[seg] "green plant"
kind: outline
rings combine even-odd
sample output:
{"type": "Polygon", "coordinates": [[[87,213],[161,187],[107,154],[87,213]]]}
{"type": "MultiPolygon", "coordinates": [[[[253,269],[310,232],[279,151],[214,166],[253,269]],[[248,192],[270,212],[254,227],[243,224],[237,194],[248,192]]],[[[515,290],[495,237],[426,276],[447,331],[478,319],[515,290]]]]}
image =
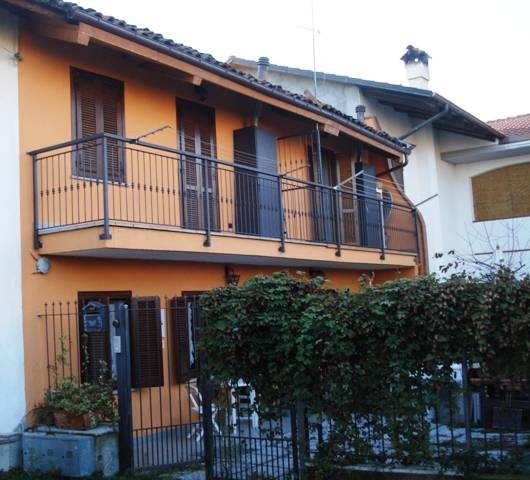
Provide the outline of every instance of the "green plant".
{"type": "Polygon", "coordinates": [[[390,281],[380,285],[364,282],[357,293],[327,288],[322,279],[308,279],[283,273],[252,278],[240,287],[230,285],[204,294],[201,301],[202,316],[205,321],[199,348],[203,351],[207,369],[220,385],[241,378],[255,389],[259,405],[285,406],[302,403],[310,413],[323,415],[333,420],[335,434],[330,452],[335,461],[358,454],[384,461],[382,452],[370,452],[370,438],[390,438],[393,459],[410,465],[431,461],[428,427],[423,420],[427,409],[438,406],[441,391],[459,392],[452,376],[452,364],[466,361],[480,365],[481,372],[491,378],[527,378],[526,367],[530,362],[530,277],[518,277],[506,268],[501,268],[478,279],[461,272],[442,279],[433,275],[390,281]]]}
{"type": "MultiPolygon", "coordinates": [[[[53,412],[64,412],[73,416],[88,414],[91,427],[93,427],[102,422],[115,423],[118,419],[117,403],[113,391],[113,387],[111,383],[105,380],[108,375],[102,374],[99,383],[79,383],[75,377],[59,377],[60,368],[54,368],[54,388],[49,389],[42,404],[38,406],[37,411],[39,420],[45,423],[50,423],[53,412]]],[[[59,351],[56,357],[58,366],[67,366],[67,355],[68,351],[65,340],[61,337],[59,351]]],[[[106,366],[102,365],[102,371],[106,371],[106,366]]]]}
{"type": "Polygon", "coordinates": [[[108,385],[92,384],[79,384],[70,379],[64,379],[57,388],[48,393],[48,397],[45,403],[45,408],[49,411],[62,411],[75,416],[83,414],[89,414],[91,425],[94,426],[100,422],[109,422],[113,423],[117,421],[117,407],[112,387],[108,385]]]}

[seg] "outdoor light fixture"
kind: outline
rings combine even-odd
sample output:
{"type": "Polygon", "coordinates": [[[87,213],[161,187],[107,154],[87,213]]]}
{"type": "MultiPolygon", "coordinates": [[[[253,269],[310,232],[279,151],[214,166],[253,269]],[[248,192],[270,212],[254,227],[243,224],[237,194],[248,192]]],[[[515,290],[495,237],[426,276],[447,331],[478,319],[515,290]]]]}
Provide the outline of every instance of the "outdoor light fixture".
{"type": "Polygon", "coordinates": [[[227,285],[236,285],[238,284],[240,279],[240,275],[235,274],[233,267],[225,266],[225,281],[227,285]]]}
{"type": "Polygon", "coordinates": [[[309,269],[309,274],[310,278],[316,278],[320,277],[325,278],[323,270],[312,268],[309,269]]]}

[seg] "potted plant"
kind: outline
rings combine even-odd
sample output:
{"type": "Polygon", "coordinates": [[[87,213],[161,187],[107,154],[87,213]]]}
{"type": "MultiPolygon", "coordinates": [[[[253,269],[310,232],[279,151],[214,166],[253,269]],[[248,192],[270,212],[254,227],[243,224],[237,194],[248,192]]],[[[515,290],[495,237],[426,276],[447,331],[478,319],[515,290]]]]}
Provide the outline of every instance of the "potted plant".
{"type": "Polygon", "coordinates": [[[78,383],[73,379],[65,379],[54,389],[49,391],[43,406],[45,410],[51,414],[55,426],[59,428],[72,429],[83,429],[93,428],[100,423],[114,423],[117,419],[117,409],[111,385],[78,383]]]}
{"type": "MultiPolygon", "coordinates": [[[[84,430],[94,427],[101,423],[114,423],[118,420],[117,403],[113,391],[113,386],[106,365],[102,364],[100,369],[101,373],[98,383],[81,383],[74,377],[59,377],[60,368],[54,366],[54,386],[48,390],[44,401],[38,408],[38,415],[43,423],[52,424],[56,427],[65,429],[84,430]]],[[[57,355],[57,366],[69,366],[66,360],[68,351],[65,341],[62,337],[60,351],[57,355]]]]}

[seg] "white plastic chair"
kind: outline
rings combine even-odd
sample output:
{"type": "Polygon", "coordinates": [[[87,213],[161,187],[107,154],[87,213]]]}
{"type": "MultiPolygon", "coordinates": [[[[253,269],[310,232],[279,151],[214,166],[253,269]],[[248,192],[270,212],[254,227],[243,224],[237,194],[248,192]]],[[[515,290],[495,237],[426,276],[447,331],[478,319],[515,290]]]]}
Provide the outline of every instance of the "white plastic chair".
{"type": "MultiPolygon", "coordinates": [[[[241,417],[240,412],[237,411],[238,399],[236,396],[237,394],[234,389],[230,389],[230,394],[232,409],[231,421],[232,425],[232,429],[235,430],[237,426],[237,420],[241,417]]],[[[252,410],[252,413],[247,417],[253,429],[259,429],[259,417],[256,411],[252,410]]],[[[255,401],[256,395],[254,390],[250,388],[249,395],[249,407],[253,407],[255,405],[255,401]]],[[[236,386],[236,389],[241,387],[246,388],[244,387],[251,388],[248,384],[241,379],[239,379],[236,386]]]]}
{"type": "MultiPolygon", "coordinates": [[[[203,407],[202,396],[198,388],[196,379],[192,379],[185,385],[188,392],[188,396],[191,404],[191,410],[198,414],[200,420],[203,414],[203,407]]],[[[204,430],[201,421],[198,426],[196,423],[186,438],[191,439],[195,434],[197,443],[200,442],[204,435],[204,430]]],[[[216,405],[212,403],[211,407],[212,413],[212,425],[215,431],[220,435],[220,429],[217,421],[218,409],[216,405]]]]}

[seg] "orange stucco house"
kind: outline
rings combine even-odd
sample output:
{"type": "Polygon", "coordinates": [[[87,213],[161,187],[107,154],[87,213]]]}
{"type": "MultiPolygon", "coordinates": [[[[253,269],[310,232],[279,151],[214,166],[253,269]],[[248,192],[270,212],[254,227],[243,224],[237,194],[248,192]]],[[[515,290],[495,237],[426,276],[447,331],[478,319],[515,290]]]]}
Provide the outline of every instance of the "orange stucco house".
{"type": "Polygon", "coordinates": [[[193,324],[195,294],[255,274],[287,269],[325,276],[331,286],[357,289],[360,275],[371,274],[375,282],[418,274],[424,267],[424,232],[420,217],[394,179],[391,169],[404,165],[410,146],[314,99],[292,93],[234,69],[206,55],[150,32],[86,9],[55,0],[1,0],[0,8],[16,44],[16,56],[9,68],[16,68],[18,135],[17,155],[4,160],[17,165],[18,192],[12,202],[19,204],[20,301],[13,308],[22,328],[13,364],[23,363],[23,382],[18,382],[17,405],[11,406],[0,432],[9,434],[32,419],[29,414],[53,381],[51,373],[82,375],[84,381],[93,381],[98,374],[95,358],[113,366],[112,327],[98,333],[85,332],[80,312],[87,302],[97,300],[112,309],[126,303],[135,313],[133,384],[133,427],[138,439],[148,430],[188,421],[191,414],[167,406],[183,392],[182,384],[194,373],[189,358],[191,336],[181,330],[193,324]],[[59,339],[67,339],[69,358],[65,372],[55,368],[59,339]],[[83,370],[83,351],[90,349],[92,364],[83,370]],[[150,404],[150,419],[142,412],[150,404]]]}

